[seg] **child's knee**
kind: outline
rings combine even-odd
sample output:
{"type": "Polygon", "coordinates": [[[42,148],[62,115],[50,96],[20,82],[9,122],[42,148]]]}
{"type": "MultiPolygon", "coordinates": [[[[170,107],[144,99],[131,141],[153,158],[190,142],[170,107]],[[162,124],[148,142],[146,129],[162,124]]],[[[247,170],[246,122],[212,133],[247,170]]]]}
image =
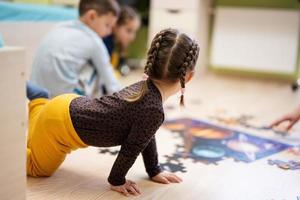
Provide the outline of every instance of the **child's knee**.
{"type": "Polygon", "coordinates": [[[50,177],[54,172],[55,171],[47,172],[43,171],[43,172],[38,169],[35,163],[36,162],[33,162],[31,155],[31,150],[27,148],[27,157],[26,168],[26,172],[27,176],[34,177],[50,177]]]}

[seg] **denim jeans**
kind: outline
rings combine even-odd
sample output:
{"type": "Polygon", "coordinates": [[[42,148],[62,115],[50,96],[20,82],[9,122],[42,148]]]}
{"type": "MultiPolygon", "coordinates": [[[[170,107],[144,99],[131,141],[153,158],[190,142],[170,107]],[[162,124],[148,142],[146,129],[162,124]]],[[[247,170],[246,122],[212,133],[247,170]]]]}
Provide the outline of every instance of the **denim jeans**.
{"type": "Polygon", "coordinates": [[[31,100],[38,98],[49,98],[49,92],[45,89],[30,82],[27,82],[26,85],[26,94],[28,99],[31,100]]]}

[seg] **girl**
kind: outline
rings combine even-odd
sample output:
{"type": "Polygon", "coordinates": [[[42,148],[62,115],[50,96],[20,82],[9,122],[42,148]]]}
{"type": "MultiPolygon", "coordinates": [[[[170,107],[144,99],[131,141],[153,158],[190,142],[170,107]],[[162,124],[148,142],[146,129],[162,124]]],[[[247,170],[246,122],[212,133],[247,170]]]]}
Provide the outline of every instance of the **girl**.
{"type": "Polygon", "coordinates": [[[198,57],[199,48],[196,42],[192,40],[185,34],[173,29],[166,29],[156,35],[148,52],[148,58],[144,73],[144,80],[136,83],[112,95],[94,99],[73,94],[60,95],[51,100],[47,99],[43,91],[41,97],[37,99],[37,92],[33,92],[35,98],[29,102],[29,131],[27,147],[27,174],[33,176],[49,176],[56,171],[67,155],[72,150],[89,146],[105,147],[121,145],[120,151],[108,177],[108,181],[111,185],[111,189],[126,195],[132,194],[137,195],[141,193],[136,183],[125,178],[128,171],[134,163],[138,155],[142,153],[146,171],[152,181],[163,183],[177,183],[183,181],[174,174],[162,172],[158,162],[158,156],[156,148],[155,133],[164,120],[164,112],[162,104],[167,98],[181,90],[180,104],[184,106],[184,94],[185,84],[193,78],[195,64],[198,57]]]}
{"type": "MultiPolygon", "coordinates": [[[[125,62],[125,57],[126,51],[129,45],[133,42],[136,37],[136,34],[140,27],[141,21],[140,17],[136,11],[132,8],[128,6],[122,6],[119,17],[112,31],[112,34],[102,39],[108,51],[111,61],[112,66],[114,69],[114,73],[117,79],[121,77],[121,76],[129,73],[129,69],[125,62]]],[[[78,94],[90,96],[99,96],[96,89],[98,87],[97,83],[99,82],[97,74],[97,70],[96,70],[88,66],[87,71],[88,80],[86,81],[84,77],[82,79],[82,83],[84,90],[92,92],[87,92],[83,93],[80,89],[76,90],[77,95],[78,94]]],[[[103,84],[101,94],[107,94],[107,88],[103,84]]]]}
{"type": "Polygon", "coordinates": [[[121,70],[124,65],[124,57],[126,53],[126,50],[130,43],[135,39],[137,31],[139,30],[141,22],[140,17],[136,11],[130,7],[128,6],[123,6],[122,8],[121,6],[121,11],[115,27],[113,29],[113,33],[109,36],[104,38],[103,40],[108,50],[109,54],[111,57],[111,62],[113,66],[116,70],[118,76],[123,75],[125,74],[125,70],[121,70]]]}

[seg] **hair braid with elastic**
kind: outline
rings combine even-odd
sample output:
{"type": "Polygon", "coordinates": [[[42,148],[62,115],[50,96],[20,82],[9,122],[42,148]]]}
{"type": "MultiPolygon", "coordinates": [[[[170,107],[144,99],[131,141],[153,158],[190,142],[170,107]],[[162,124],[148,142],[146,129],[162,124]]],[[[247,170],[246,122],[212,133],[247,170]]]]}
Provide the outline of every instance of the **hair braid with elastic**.
{"type": "Polygon", "coordinates": [[[144,70],[144,82],[142,85],[142,87],[139,93],[132,95],[128,98],[127,99],[127,100],[132,102],[137,101],[143,98],[148,91],[148,84],[147,86],[148,79],[151,79],[153,72],[153,66],[157,57],[161,44],[164,35],[166,31],[162,31],[156,35],[151,44],[151,46],[148,52],[148,56],[146,64],[144,70]]]}
{"type": "Polygon", "coordinates": [[[199,53],[198,46],[196,42],[193,42],[189,51],[189,52],[186,53],[186,55],[185,59],[183,63],[180,67],[179,72],[180,70],[180,79],[179,77],[181,88],[180,105],[183,106],[184,106],[184,99],[185,85],[185,81],[186,73],[188,68],[194,66],[197,59],[199,53]]]}
{"type": "Polygon", "coordinates": [[[194,71],[196,61],[198,57],[199,49],[198,44],[193,40],[186,34],[181,32],[176,29],[169,28],[163,30],[157,34],[153,39],[150,47],[147,54],[147,59],[144,70],[143,83],[142,81],[141,87],[138,91],[128,94],[127,100],[131,102],[137,101],[143,98],[148,92],[148,83],[150,80],[154,83],[163,82],[167,84],[171,84],[180,82],[180,85],[182,89],[182,93],[180,103],[182,105],[184,105],[184,96],[185,82],[186,74],[194,71]]]}
{"type": "Polygon", "coordinates": [[[159,48],[160,50],[161,42],[162,42],[165,31],[161,31],[161,32],[157,34],[155,38],[153,40],[151,44],[150,50],[148,52],[148,56],[146,64],[144,71],[144,73],[148,75],[151,79],[151,75],[153,71],[153,66],[155,63],[156,58],[158,54],[159,48]]]}

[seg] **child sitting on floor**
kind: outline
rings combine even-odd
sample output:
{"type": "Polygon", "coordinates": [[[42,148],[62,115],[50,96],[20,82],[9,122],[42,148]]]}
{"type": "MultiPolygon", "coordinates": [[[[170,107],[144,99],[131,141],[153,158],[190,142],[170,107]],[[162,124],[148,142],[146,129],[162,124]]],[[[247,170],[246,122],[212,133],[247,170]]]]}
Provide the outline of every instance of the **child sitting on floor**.
{"type": "Polygon", "coordinates": [[[46,35],[38,49],[32,68],[31,81],[32,82],[48,90],[51,97],[66,93],[70,93],[85,94],[84,88],[80,81],[80,74],[86,65],[91,65],[97,71],[97,75],[101,83],[97,84],[98,90],[102,90],[101,84],[104,84],[106,89],[109,94],[120,90],[121,86],[115,77],[110,61],[109,55],[101,37],[110,35],[119,15],[120,9],[118,3],[114,0],[81,0],[79,4],[79,18],[80,19],[60,24],[56,28],[46,35]]]}
{"type": "Polygon", "coordinates": [[[125,74],[124,70],[122,70],[122,68],[125,64],[125,58],[126,50],[130,44],[130,43],[134,41],[136,34],[140,27],[140,17],[136,11],[130,7],[126,6],[122,6],[121,9],[120,15],[115,26],[111,35],[104,38],[103,39],[104,42],[106,46],[111,57],[111,62],[114,68],[116,69],[118,76],[125,74]]]}
{"type": "Polygon", "coordinates": [[[30,100],[29,107],[29,126],[27,146],[27,175],[38,177],[43,176],[51,176],[63,162],[67,154],[74,150],[88,146],[105,147],[121,145],[120,151],[112,167],[108,180],[111,185],[111,189],[126,195],[132,194],[137,195],[141,193],[136,183],[125,178],[128,171],[132,166],[140,153],[142,154],[146,170],[151,180],[160,183],[177,183],[183,181],[173,173],[162,172],[158,162],[158,155],[156,146],[155,133],[164,121],[163,103],[171,96],[181,91],[180,103],[184,106],[184,98],[185,84],[190,81],[194,74],[194,70],[199,51],[197,43],[185,34],[173,29],[165,29],[155,36],[150,47],[144,73],[144,80],[129,86],[119,92],[99,98],[93,98],[69,94],[60,95],[51,100],[47,99],[47,95],[42,91],[39,99],[38,92],[27,89],[30,100]]]}
{"type": "MultiPolygon", "coordinates": [[[[129,73],[129,67],[125,63],[125,59],[126,51],[128,47],[134,40],[137,32],[140,27],[140,17],[136,11],[132,8],[128,6],[122,6],[119,17],[116,24],[113,28],[112,34],[102,39],[107,49],[110,56],[112,67],[113,65],[115,76],[118,78],[129,73]]],[[[97,70],[90,67],[86,67],[86,72],[88,80],[83,81],[87,87],[84,88],[88,88],[93,92],[87,92],[86,95],[91,96],[99,96],[99,91],[95,90],[95,86],[98,82],[97,70]]],[[[106,92],[106,88],[104,85],[102,93],[105,94],[106,92]]]]}

